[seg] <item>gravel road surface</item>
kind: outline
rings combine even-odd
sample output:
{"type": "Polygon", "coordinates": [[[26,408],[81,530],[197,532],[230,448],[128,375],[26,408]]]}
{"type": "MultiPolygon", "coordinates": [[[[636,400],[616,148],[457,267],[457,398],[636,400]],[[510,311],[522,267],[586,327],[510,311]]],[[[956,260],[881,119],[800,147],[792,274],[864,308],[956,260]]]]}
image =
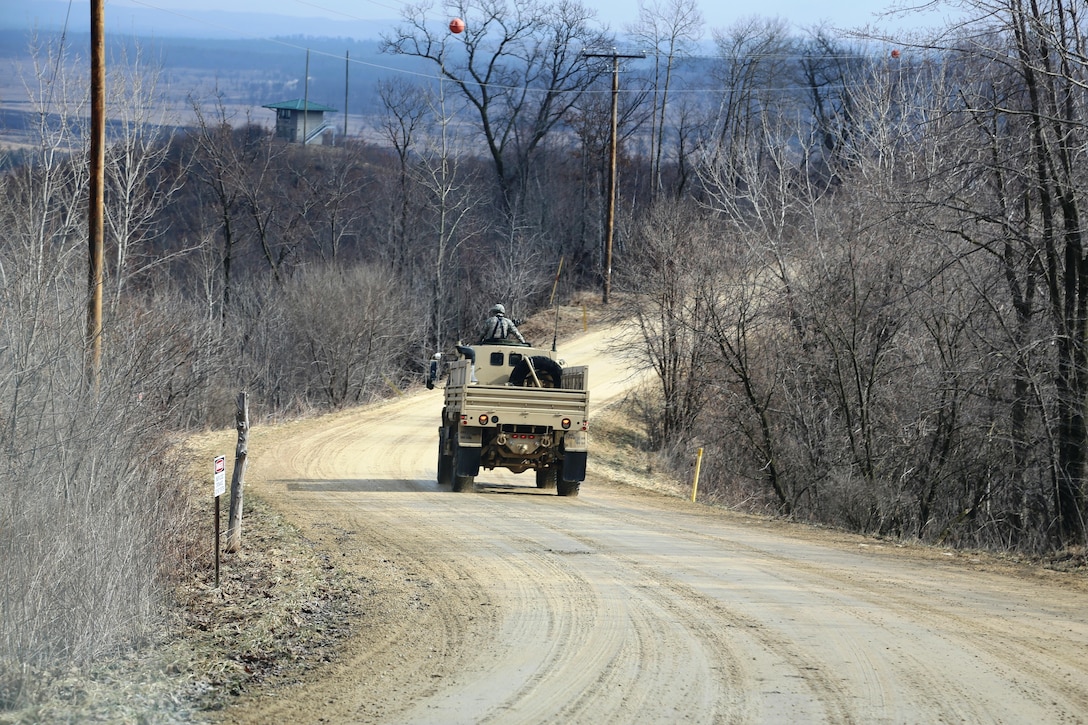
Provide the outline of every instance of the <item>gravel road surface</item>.
{"type": "MultiPolygon", "coordinates": [[[[249,485],[344,565],[365,576],[371,587],[355,634],[338,657],[299,681],[244,700],[221,715],[224,722],[537,723],[1088,723],[1088,590],[1083,576],[1002,563],[990,557],[911,547],[741,516],[616,482],[627,474],[594,465],[578,499],[536,490],[531,473],[481,472],[476,493],[453,494],[434,483],[441,389],[409,394],[387,404],[252,432],[249,485]]],[[[627,391],[634,379],[602,336],[576,338],[562,350],[568,364],[590,364],[591,414],[627,391]]]]}

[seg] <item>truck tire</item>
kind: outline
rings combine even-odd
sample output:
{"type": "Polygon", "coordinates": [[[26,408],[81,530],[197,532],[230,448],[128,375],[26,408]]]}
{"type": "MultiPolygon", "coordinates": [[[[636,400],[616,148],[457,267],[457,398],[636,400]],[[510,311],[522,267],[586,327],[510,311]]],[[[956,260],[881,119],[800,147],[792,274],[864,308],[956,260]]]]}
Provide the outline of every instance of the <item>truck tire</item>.
{"type": "Polygon", "coordinates": [[[559,496],[577,496],[579,492],[580,482],[566,480],[565,471],[565,463],[563,459],[559,459],[548,470],[553,472],[554,478],[554,483],[551,487],[556,489],[559,496]]]}
{"type": "MultiPolygon", "coordinates": [[[[453,454],[451,457],[452,490],[455,492],[472,492],[474,489],[474,475],[462,475],[461,471],[468,470],[472,470],[472,466],[467,464],[466,459],[466,454],[462,452],[461,448],[455,444],[453,454]]],[[[477,460],[479,454],[477,449],[475,449],[477,460]]]]}
{"type": "Polygon", "coordinates": [[[546,356],[540,355],[519,361],[512,369],[509,378],[509,385],[524,387],[537,387],[537,383],[530,371],[529,362],[531,361],[534,370],[542,388],[557,388],[561,387],[562,368],[557,362],[546,356]]]}
{"type": "Polygon", "coordinates": [[[444,486],[453,484],[453,459],[452,455],[444,454],[440,442],[438,457],[437,480],[439,485],[444,486]]]}
{"type": "Polygon", "coordinates": [[[561,476],[557,484],[557,493],[559,496],[574,497],[578,496],[580,488],[580,482],[572,482],[564,481],[561,476]]]}
{"type": "Polygon", "coordinates": [[[556,489],[560,477],[558,466],[554,465],[545,468],[536,470],[536,486],[541,489],[548,490],[556,489]]]}

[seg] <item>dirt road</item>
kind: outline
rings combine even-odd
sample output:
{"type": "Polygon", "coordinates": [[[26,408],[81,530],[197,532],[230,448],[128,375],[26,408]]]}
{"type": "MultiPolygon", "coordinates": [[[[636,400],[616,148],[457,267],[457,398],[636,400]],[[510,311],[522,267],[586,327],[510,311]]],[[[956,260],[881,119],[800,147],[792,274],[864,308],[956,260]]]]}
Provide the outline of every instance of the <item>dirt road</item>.
{"type": "MultiPolygon", "coordinates": [[[[357,633],[342,656],[301,682],[243,702],[223,715],[230,722],[545,723],[938,723],[1088,723],[1088,594],[1083,577],[1006,566],[969,555],[917,549],[738,516],[608,481],[622,474],[593,467],[578,499],[566,499],[534,489],[532,476],[482,471],[476,494],[453,494],[434,482],[441,391],[408,395],[383,406],[268,430],[254,429],[250,450],[250,485],[370,583],[357,633]]],[[[583,338],[563,349],[569,364],[591,364],[592,405],[598,408],[625,389],[629,376],[596,338],[583,338]]]]}

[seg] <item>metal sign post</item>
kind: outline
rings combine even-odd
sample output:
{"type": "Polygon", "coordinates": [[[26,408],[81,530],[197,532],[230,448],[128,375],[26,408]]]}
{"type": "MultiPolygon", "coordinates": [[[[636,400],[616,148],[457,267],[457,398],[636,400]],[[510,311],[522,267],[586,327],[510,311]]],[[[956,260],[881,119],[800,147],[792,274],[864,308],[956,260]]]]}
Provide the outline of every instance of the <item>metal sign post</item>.
{"type": "Polygon", "coordinates": [[[220,497],[226,492],[226,457],[220,454],[214,460],[213,495],[215,504],[214,509],[215,563],[215,586],[218,590],[220,584],[220,497]]]}

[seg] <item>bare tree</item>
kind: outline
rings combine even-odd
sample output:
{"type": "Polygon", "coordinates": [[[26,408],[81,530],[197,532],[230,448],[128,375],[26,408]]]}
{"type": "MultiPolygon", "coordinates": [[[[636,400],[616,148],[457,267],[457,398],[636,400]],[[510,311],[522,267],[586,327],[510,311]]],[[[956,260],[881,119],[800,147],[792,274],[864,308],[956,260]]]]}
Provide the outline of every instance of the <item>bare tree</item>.
{"type": "Polygon", "coordinates": [[[669,113],[669,96],[673,81],[673,74],[681,60],[701,40],[703,33],[703,19],[695,0],[654,0],[649,4],[639,3],[639,22],[629,29],[633,36],[649,45],[653,50],[653,79],[652,88],[653,118],[651,126],[651,177],[654,191],[660,191],[663,187],[661,167],[667,129],[672,119],[669,113]]]}
{"type": "Polygon", "coordinates": [[[155,245],[167,231],[158,227],[162,213],[181,184],[183,176],[178,173],[168,177],[160,173],[168,155],[173,138],[168,106],[158,87],[160,70],[143,68],[139,50],[135,59],[123,57],[114,65],[108,85],[111,95],[108,112],[113,121],[114,137],[106,152],[106,193],[105,224],[113,258],[110,284],[112,291],[110,306],[115,311],[128,280],[167,262],[176,254],[185,252],[164,253],[164,245],[155,245]]]}
{"type": "MultiPolygon", "coordinates": [[[[40,119],[34,146],[23,165],[0,174],[0,221],[6,230],[0,252],[0,466],[0,661],[5,669],[24,673],[37,666],[72,666],[138,643],[156,626],[164,572],[175,571],[183,564],[184,532],[189,523],[176,482],[182,478],[164,428],[165,410],[142,403],[133,386],[158,386],[179,360],[171,343],[186,325],[136,325],[146,317],[117,315],[103,333],[109,338],[97,396],[82,396],[85,288],[80,281],[80,250],[85,242],[87,155],[81,148],[79,119],[87,102],[86,89],[68,82],[66,62],[58,54],[38,65],[30,96],[40,119]]],[[[17,688],[12,706],[22,707],[17,688]]]]}
{"type": "MultiPolygon", "coordinates": [[[[1033,500],[1045,501],[1045,536],[1057,546],[1083,544],[1086,530],[1086,401],[1088,397],[1088,277],[1083,234],[1087,182],[1079,159],[1086,141],[1088,64],[1084,59],[1084,28],[1079,6],[1059,0],[1042,4],[980,0],[971,4],[983,26],[946,51],[958,59],[963,69],[957,96],[961,103],[949,109],[960,121],[960,132],[941,150],[946,161],[928,200],[955,214],[953,232],[966,243],[960,258],[975,267],[987,259],[1005,280],[1004,299],[993,299],[994,289],[985,287],[1005,339],[1000,350],[1016,363],[1005,398],[1013,458],[1022,473],[1032,470],[1029,460],[1039,460],[1046,475],[1039,482],[1039,495],[1021,495],[1021,505],[1033,500]]],[[[1028,494],[1019,482],[1011,487],[1028,494]]],[[[1027,521],[1019,512],[1014,519],[1027,521]]]]}
{"type": "Polygon", "coordinates": [[[8,175],[9,191],[30,213],[13,215],[6,227],[9,238],[23,238],[28,246],[17,259],[26,270],[26,282],[41,289],[52,275],[54,264],[68,262],[77,245],[81,245],[86,206],[88,171],[86,165],[72,162],[73,156],[86,155],[85,140],[87,136],[85,125],[89,92],[83,79],[72,74],[70,52],[65,46],[48,48],[32,45],[33,75],[23,81],[35,118],[34,139],[34,164],[24,164],[8,175]]]}
{"type": "Polygon", "coordinates": [[[388,381],[399,377],[400,358],[419,334],[423,321],[406,314],[405,291],[388,271],[358,265],[346,271],[334,267],[310,268],[294,276],[283,292],[287,326],[284,351],[288,353],[297,387],[315,403],[322,402],[335,408],[372,400],[386,390],[388,381]]]}
{"type": "Polygon", "coordinates": [[[193,108],[198,124],[197,143],[201,153],[194,161],[194,172],[211,197],[209,201],[215,210],[216,234],[220,238],[221,248],[217,255],[221,272],[221,298],[219,302],[220,319],[225,320],[231,302],[233,264],[237,253],[239,217],[242,213],[242,187],[237,177],[244,169],[248,162],[245,156],[250,150],[236,144],[225,106],[220,98],[216,106],[216,117],[208,118],[199,104],[193,100],[193,108]]]}
{"type": "Polygon", "coordinates": [[[479,271],[479,288],[484,300],[503,301],[511,315],[532,309],[532,303],[547,287],[549,277],[558,264],[559,258],[552,255],[541,234],[534,234],[528,224],[518,224],[515,218],[511,217],[509,228],[492,242],[488,256],[490,263],[479,271]]]}
{"type": "Polygon", "coordinates": [[[765,123],[777,123],[772,117],[789,113],[790,94],[782,92],[796,86],[796,65],[793,61],[796,51],[796,40],[790,36],[786,22],[753,20],[738,25],[729,31],[716,33],[715,40],[718,51],[718,63],[712,75],[722,86],[722,96],[710,122],[713,144],[722,152],[745,146],[759,146],[763,141],[760,131],[765,123]]]}
{"type": "Polygon", "coordinates": [[[777,512],[794,514],[802,496],[811,495],[821,474],[785,453],[790,434],[805,437],[802,425],[793,425],[783,411],[793,408],[795,417],[809,415],[802,404],[790,400],[791,396],[804,400],[813,393],[804,382],[789,390],[788,372],[799,367],[813,336],[811,313],[820,307],[807,301],[797,277],[806,253],[824,253],[816,239],[817,209],[823,189],[813,184],[804,150],[813,144],[811,133],[797,118],[787,123],[787,115],[768,110],[757,122],[746,122],[760,142],[736,144],[719,136],[713,152],[706,150],[697,169],[708,206],[723,218],[724,236],[732,242],[733,251],[717,256],[717,278],[702,291],[706,318],[703,329],[713,347],[715,364],[724,374],[716,393],[715,422],[733,434],[715,445],[746,463],[737,465],[738,477],[762,484],[753,492],[758,501],[769,491],[777,512]],[[800,153],[788,143],[787,138],[800,143],[800,153]]]}
{"type": "MultiPolygon", "coordinates": [[[[300,170],[294,173],[298,183],[296,208],[292,211],[290,228],[300,237],[299,241],[316,250],[317,257],[323,262],[334,264],[349,261],[343,258],[345,250],[355,243],[356,259],[362,257],[361,227],[366,211],[365,199],[368,192],[376,183],[363,172],[366,167],[361,158],[361,149],[355,144],[345,144],[336,152],[328,155],[320,166],[305,172],[300,170]]],[[[292,166],[300,165],[302,160],[296,156],[289,159],[292,166]]]]}
{"type": "Polygon", "coordinates": [[[462,254],[466,242],[482,233],[480,223],[473,212],[484,203],[476,178],[466,160],[467,154],[461,152],[460,135],[451,123],[455,115],[453,111],[460,103],[447,103],[445,82],[439,84],[437,95],[430,97],[432,125],[430,133],[417,151],[417,161],[411,167],[412,180],[422,193],[420,212],[426,239],[422,272],[428,300],[425,350],[441,351],[462,326],[458,318],[457,289],[469,281],[469,267],[462,254]]]}
{"type": "Polygon", "coordinates": [[[729,460],[732,480],[718,482],[733,501],[772,499],[774,511],[787,515],[793,514],[800,498],[810,492],[808,486],[798,485],[797,466],[785,453],[788,427],[784,425],[779,411],[788,406],[784,368],[789,358],[778,345],[781,317],[777,303],[782,293],[773,275],[766,275],[758,250],[745,244],[735,243],[719,250],[713,266],[716,273],[694,292],[700,296],[704,313],[697,333],[706,337],[709,349],[704,363],[715,371],[702,422],[717,434],[705,436],[719,459],[729,460]],[[743,486],[743,480],[751,481],[752,487],[743,486]],[[795,476],[792,482],[789,469],[793,468],[795,476]]]}
{"type": "Polygon", "coordinates": [[[299,223],[299,216],[306,213],[306,205],[292,207],[287,198],[298,193],[287,181],[295,175],[285,173],[284,160],[289,145],[277,141],[261,126],[247,122],[235,127],[220,96],[216,103],[214,118],[208,118],[199,104],[194,101],[193,107],[197,122],[195,137],[197,151],[193,160],[193,173],[215,214],[215,232],[220,242],[221,292],[220,316],[224,319],[229,309],[234,281],[234,265],[249,252],[264,260],[274,280],[281,281],[284,275],[282,268],[295,252],[298,240],[287,232],[299,223]]]}
{"type": "Polygon", "coordinates": [[[651,445],[659,450],[689,441],[703,412],[713,374],[707,364],[709,345],[704,334],[706,297],[700,293],[713,275],[714,264],[708,257],[713,237],[705,219],[697,209],[680,202],[660,200],[640,223],[631,241],[631,248],[619,275],[618,289],[629,295],[630,323],[640,344],[635,354],[656,372],[664,409],[648,420],[651,445]]]}
{"type": "Polygon", "coordinates": [[[1086,218],[1086,181],[1080,160],[1088,137],[1086,91],[1088,87],[1088,61],[1085,54],[1085,32],[1078,3],[1058,0],[1043,6],[1011,2],[1007,6],[1017,63],[1027,97],[1023,109],[1030,135],[1030,172],[1024,175],[1025,200],[1039,215],[1034,235],[1045,261],[1048,310],[1056,335],[1055,385],[1057,422],[1054,478],[1058,540],[1065,545],[1085,544],[1088,465],[1088,297],[1088,266],[1083,229],[1086,218]]]}
{"type": "Polygon", "coordinates": [[[858,48],[854,48],[828,33],[825,28],[816,28],[811,33],[811,37],[801,45],[800,72],[804,81],[802,85],[809,97],[810,106],[809,111],[821,143],[822,154],[829,169],[826,173],[834,173],[853,160],[855,135],[859,133],[854,94],[867,85],[868,75],[872,61],[858,48]]]}
{"type": "Polygon", "coordinates": [[[401,80],[380,83],[378,91],[385,113],[380,125],[382,134],[392,147],[397,159],[397,178],[396,193],[387,195],[393,208],[390,216],[392,223],[388,225],[387,253],[392,257],[392,267],[400,273],[407,271],[406,257],[412,248],[411,217],[413,190],[410,182],[413,154],[420,141],[420,137],[426,130],[426,122],[432,110],[426,90],[401,80]]]}
{"type": "Polygon", "coordinates": [[[383,40],[383,51],[428,59],[472,107],[493,165],[495,178],[506,205],[514,207],[530,171],[530,162],[540,145],[605,70],[582,54],[584,48],[611,46],[608,37],[591,27],[592,12],[575,0],[546,3],[533,0],[460,0],[435,13],[442,18],[457,16],[466,20],[465,32],[452,38],[443,26],[436,30],[433,21],[435,8],[429,1],[409,6],[404,9],[404,24],[383,40]]]}
{"type": "Polygon", "coordinates": [[[308,168],[312,163],[305,145],[297,146],[304,154],[296,169],[288,176],[285,162],[290,146],[277,140],[264,128],[248,123],[235,130],[234,141],[241,154],[237,159],[245,164],[233,171],[248,224],[244,229],[253,236],[275,282],[283,282],[284,267],[293,255],[300,241],[297,235],[291,233],[301,218],[305,217],[310,207],[325,202],[320,196],[301,194],[304,200],[302,204],[293,208],[284,197],[299,196],[298,183],[292,184],[284,183],[284,178],[295,180],[317,176],[308,168]]]}

